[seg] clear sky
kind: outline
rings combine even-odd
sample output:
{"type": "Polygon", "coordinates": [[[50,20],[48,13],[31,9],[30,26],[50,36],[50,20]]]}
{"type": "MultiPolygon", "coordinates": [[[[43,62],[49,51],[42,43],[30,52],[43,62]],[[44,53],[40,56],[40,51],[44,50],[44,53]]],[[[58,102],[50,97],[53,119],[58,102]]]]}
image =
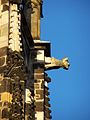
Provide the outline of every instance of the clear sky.
{"type": "Polygon", "coordinates": [[[69,70],[67,71],[62,69],[54,70],[48,72],[49,76],[52,78],[52,82],[49,85],[51,96],[50,94],[51,101],[52,119],[53,120],[90,120],[90,0],[44,0],[44,11],[43,9],[44,18],[41,23],[41,30],[42,34],[41,35],[41,39],[45,40],[49,40],[51,43],[51,50],[52,56],[58,59],[62,59],[62,58],[67,56],[69,59],[71,65],[69,70]]]}

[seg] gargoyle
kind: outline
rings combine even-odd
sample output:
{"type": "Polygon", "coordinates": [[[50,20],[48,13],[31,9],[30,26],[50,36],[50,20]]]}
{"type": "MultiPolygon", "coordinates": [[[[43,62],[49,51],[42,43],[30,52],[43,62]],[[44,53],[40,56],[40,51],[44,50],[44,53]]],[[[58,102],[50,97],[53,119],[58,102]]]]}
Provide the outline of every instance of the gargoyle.
{"type": "Polygon", "coordinates": [[[62,68],[68,70],[68,69],[70,65],[68,59],[69,58],[65,58],[61,60],[59,60],[53,57],[52,58],[50,57],[45,57],[45,70],[48,70],[62,68]]]}

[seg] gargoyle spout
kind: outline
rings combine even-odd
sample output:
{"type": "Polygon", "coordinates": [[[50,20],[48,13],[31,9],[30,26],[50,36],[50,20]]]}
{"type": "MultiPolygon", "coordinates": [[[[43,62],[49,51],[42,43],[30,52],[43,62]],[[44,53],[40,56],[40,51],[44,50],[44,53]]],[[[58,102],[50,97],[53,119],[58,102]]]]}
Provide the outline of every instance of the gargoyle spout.
{"type": "Polygon", "coordinates": [[[48,70],[62,68],[68,70],[70,65],[69,61],[67,57],[61,60],[59,60],[53,57],[52,58],[50,57],[45,57],[45,70],[48,70]]]}
{"type": "Polygon", "coordinates": [[[61,60],[62,64],[62,67],[67,70],[69,69],[70,64],[68,58],[65,58],[61,60]]]}

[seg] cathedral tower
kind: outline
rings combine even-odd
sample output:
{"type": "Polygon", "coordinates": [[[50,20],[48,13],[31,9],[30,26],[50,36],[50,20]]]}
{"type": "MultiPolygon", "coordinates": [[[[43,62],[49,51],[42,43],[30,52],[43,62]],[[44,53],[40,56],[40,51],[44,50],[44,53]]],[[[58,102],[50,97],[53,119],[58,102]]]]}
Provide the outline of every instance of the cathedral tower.
{"type": "Polygon", "coordinates": [[[65,58],[61,60],[58,60],[53,57],[51,57],[50,52],[50,42],[47,42],[43,40],[40,40],[40,21],[42,17],[43,19],[42,9],[43,1],[41,0],[0,0],[0,120],[50,120],[51,118],[51,113],[49,101],[50,101],[49,94],[49,92],[48,83],[52,81],[46,72],[48,70],[61,68],[68,69],[69,65],[68,58],[65,58]]]}

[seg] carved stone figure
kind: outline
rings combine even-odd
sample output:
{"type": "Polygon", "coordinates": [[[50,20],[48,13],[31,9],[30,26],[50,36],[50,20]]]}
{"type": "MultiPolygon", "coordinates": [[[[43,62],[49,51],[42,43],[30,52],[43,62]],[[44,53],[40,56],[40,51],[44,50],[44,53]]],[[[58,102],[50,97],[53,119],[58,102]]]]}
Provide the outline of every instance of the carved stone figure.
{"type": "Polygon", "coordinates": [[[53,57],[52,58],[48,57],[45,57],[45,69],[47,70],[54,69],[63,68],[67,70],[68,70],[68,69],[70,65],[68,59],[69,58],[65,58],[61,60],[59,60],[53,57]]]}

